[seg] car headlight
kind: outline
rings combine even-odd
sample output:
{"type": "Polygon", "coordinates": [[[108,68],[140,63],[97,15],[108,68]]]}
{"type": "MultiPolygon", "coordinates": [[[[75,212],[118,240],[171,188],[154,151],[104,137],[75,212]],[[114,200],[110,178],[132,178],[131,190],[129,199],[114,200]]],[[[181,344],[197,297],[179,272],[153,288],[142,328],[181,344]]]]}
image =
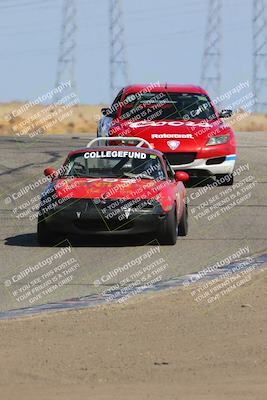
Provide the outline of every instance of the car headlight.
{"type": "Polygon", "coordinates": [[[225,135],[221,136],[215,136],[211,137],[207,143],[208,146],[214,145],[218,145],[227,143],[230,139],[230,135],[225,135]]]}

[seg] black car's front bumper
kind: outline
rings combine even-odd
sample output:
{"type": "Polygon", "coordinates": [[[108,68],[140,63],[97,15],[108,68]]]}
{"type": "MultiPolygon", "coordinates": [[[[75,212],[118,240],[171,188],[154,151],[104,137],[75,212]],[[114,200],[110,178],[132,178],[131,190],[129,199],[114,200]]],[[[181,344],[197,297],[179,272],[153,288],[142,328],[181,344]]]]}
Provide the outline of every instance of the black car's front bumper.
{"type": "MultiPolygon", "coordinates": [[[[109,209],[110,213],[106,211],[102,204],[98,204],[89,199],[85,199],[79,200],[71,199],[60,205],[55,206],[53,210],[47,211],[41,208],[40,213],[41,219],[44,219],[45,223],[50,230],[56,233],[65,234],[89,235],[113,233],[114,235],[119,234],[143,234],[157,231],[164,222],[167,216],[163,211],[154,207],[149,208],[135,207],[129,208],[125,207],[116,207],[109,209]]],[[[108,203],[105,207],[109,207],[108,203]]]]}

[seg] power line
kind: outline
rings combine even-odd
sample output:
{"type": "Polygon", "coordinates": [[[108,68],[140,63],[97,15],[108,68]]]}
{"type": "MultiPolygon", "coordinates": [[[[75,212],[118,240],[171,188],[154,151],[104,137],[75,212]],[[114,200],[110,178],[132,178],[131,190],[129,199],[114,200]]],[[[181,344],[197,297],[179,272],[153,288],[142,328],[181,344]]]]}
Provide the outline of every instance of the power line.
{"type": "Polygon", "coordinates": [[[221,19],[222,7],[221,0],[209,0],[209,6],[207,24],[205,39],[205,45],[202,64],[201,81],[202,85],[212,94],[210,95],[216,96],[220,93],[221,87],[221,74],[222,52],[222,17],[221,19]]]}
{"type": "Polygon", "coordinates": [[[256,97],[255,110],[257,112],[267,112],[267,44],[267,38],[266,15],[266,9],[265,4],[263,0],[253,0],[253,68],[253,85],[254,93],[256,97]]]}
{"type": "Polygon", "coordinates": [[[127,85],[129,81],[128,68],[128,62],[126,52],[126,47],[124,39],[124,28],[122,11],[121,4],[121,0],[110,0],[109,15],[109,19],[110,61],[110,94],[112,99],[117,91],[121,89],[126,83],[127,85]]]}
{"type": "Polygon", "coordinates": [[[0,9],[2,10],[6,9],[22,7],[29,6],[41,6],[46,5],[47,1],[48,2],[53,0],[47,0],[45,1],[34,1],[23,3],[16,4],[12,4],[4,5],[6,4],[1,5],[0,3],[0,9]]]}
{"type": "Polygon", "coordinates": [[[76,44],[76,30],[77,32],[76,17],[77,13],[76,6],[76,0],[63,0],[63,17],[61,31],[61,36],[59,52],[57,73],[56,80],[56,87],[62,82],[71,81],[71,90],[76,92],[75,68],[76,60],[75,56],[76,44]]]}

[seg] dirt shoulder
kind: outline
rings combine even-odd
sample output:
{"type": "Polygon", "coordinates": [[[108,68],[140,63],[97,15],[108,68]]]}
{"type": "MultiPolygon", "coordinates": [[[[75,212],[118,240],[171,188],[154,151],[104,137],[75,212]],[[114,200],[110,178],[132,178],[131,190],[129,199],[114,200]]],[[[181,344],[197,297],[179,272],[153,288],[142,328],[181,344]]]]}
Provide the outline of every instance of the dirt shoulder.
{"type": "Polygon", "coordinates": [[[226,296],[223,300],[207,307],[197,304],[194,300],[189,289],[178,289],[133,299],[128,304],[107,306],[84,310],[37,316],[18,320],[0,321],[0,386],[1,398],[13,400],[53,399],[116,399],[121,400],[130,399],[229,400],[263,400],[267,398],[266,324],[267,320],[266,284],[267,280],[266,271],[256,275],[250,283],[226,296]]]}

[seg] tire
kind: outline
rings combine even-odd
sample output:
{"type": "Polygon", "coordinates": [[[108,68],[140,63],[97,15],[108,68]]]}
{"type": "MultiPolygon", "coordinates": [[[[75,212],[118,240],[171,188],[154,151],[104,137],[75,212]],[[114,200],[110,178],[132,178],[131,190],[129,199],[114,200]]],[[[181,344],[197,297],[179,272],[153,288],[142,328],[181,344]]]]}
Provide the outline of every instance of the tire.
{"type": "Polygon", "coordinates": [[[178,228],[177,224],[176,211],[174,207],[168,214],[161,227],[158,235],[159,243],[163,245],[175,245],[177,240],[177,232],[178,228]]]}
{"type": "Polygon", "coordinates": [[[221,175],[216,175],[216,180],[218,181],[223,178],[224,180],[224,182],[223,183],[219,183],[219,186],[232,186],[234,182],[234,178],[233,174],[229,174],[223,175],[225,174],[219,174],[221,175]]]}
{"type": "Polygon", "coordinates": [[[37,233],[37,240],[40,246],[41,245],[51,245],[55,243],[56,241],[56,237],[54,233],[49,230],[45,221],[43,218],[43,217],[38,216],[37,233]]]}
{"type": "Polygon", "coordinates": [[[187,236],[188,232],[188,208],[187,204],[185,204],[182,216],[178,226],[178,236],[187,236]]]}

